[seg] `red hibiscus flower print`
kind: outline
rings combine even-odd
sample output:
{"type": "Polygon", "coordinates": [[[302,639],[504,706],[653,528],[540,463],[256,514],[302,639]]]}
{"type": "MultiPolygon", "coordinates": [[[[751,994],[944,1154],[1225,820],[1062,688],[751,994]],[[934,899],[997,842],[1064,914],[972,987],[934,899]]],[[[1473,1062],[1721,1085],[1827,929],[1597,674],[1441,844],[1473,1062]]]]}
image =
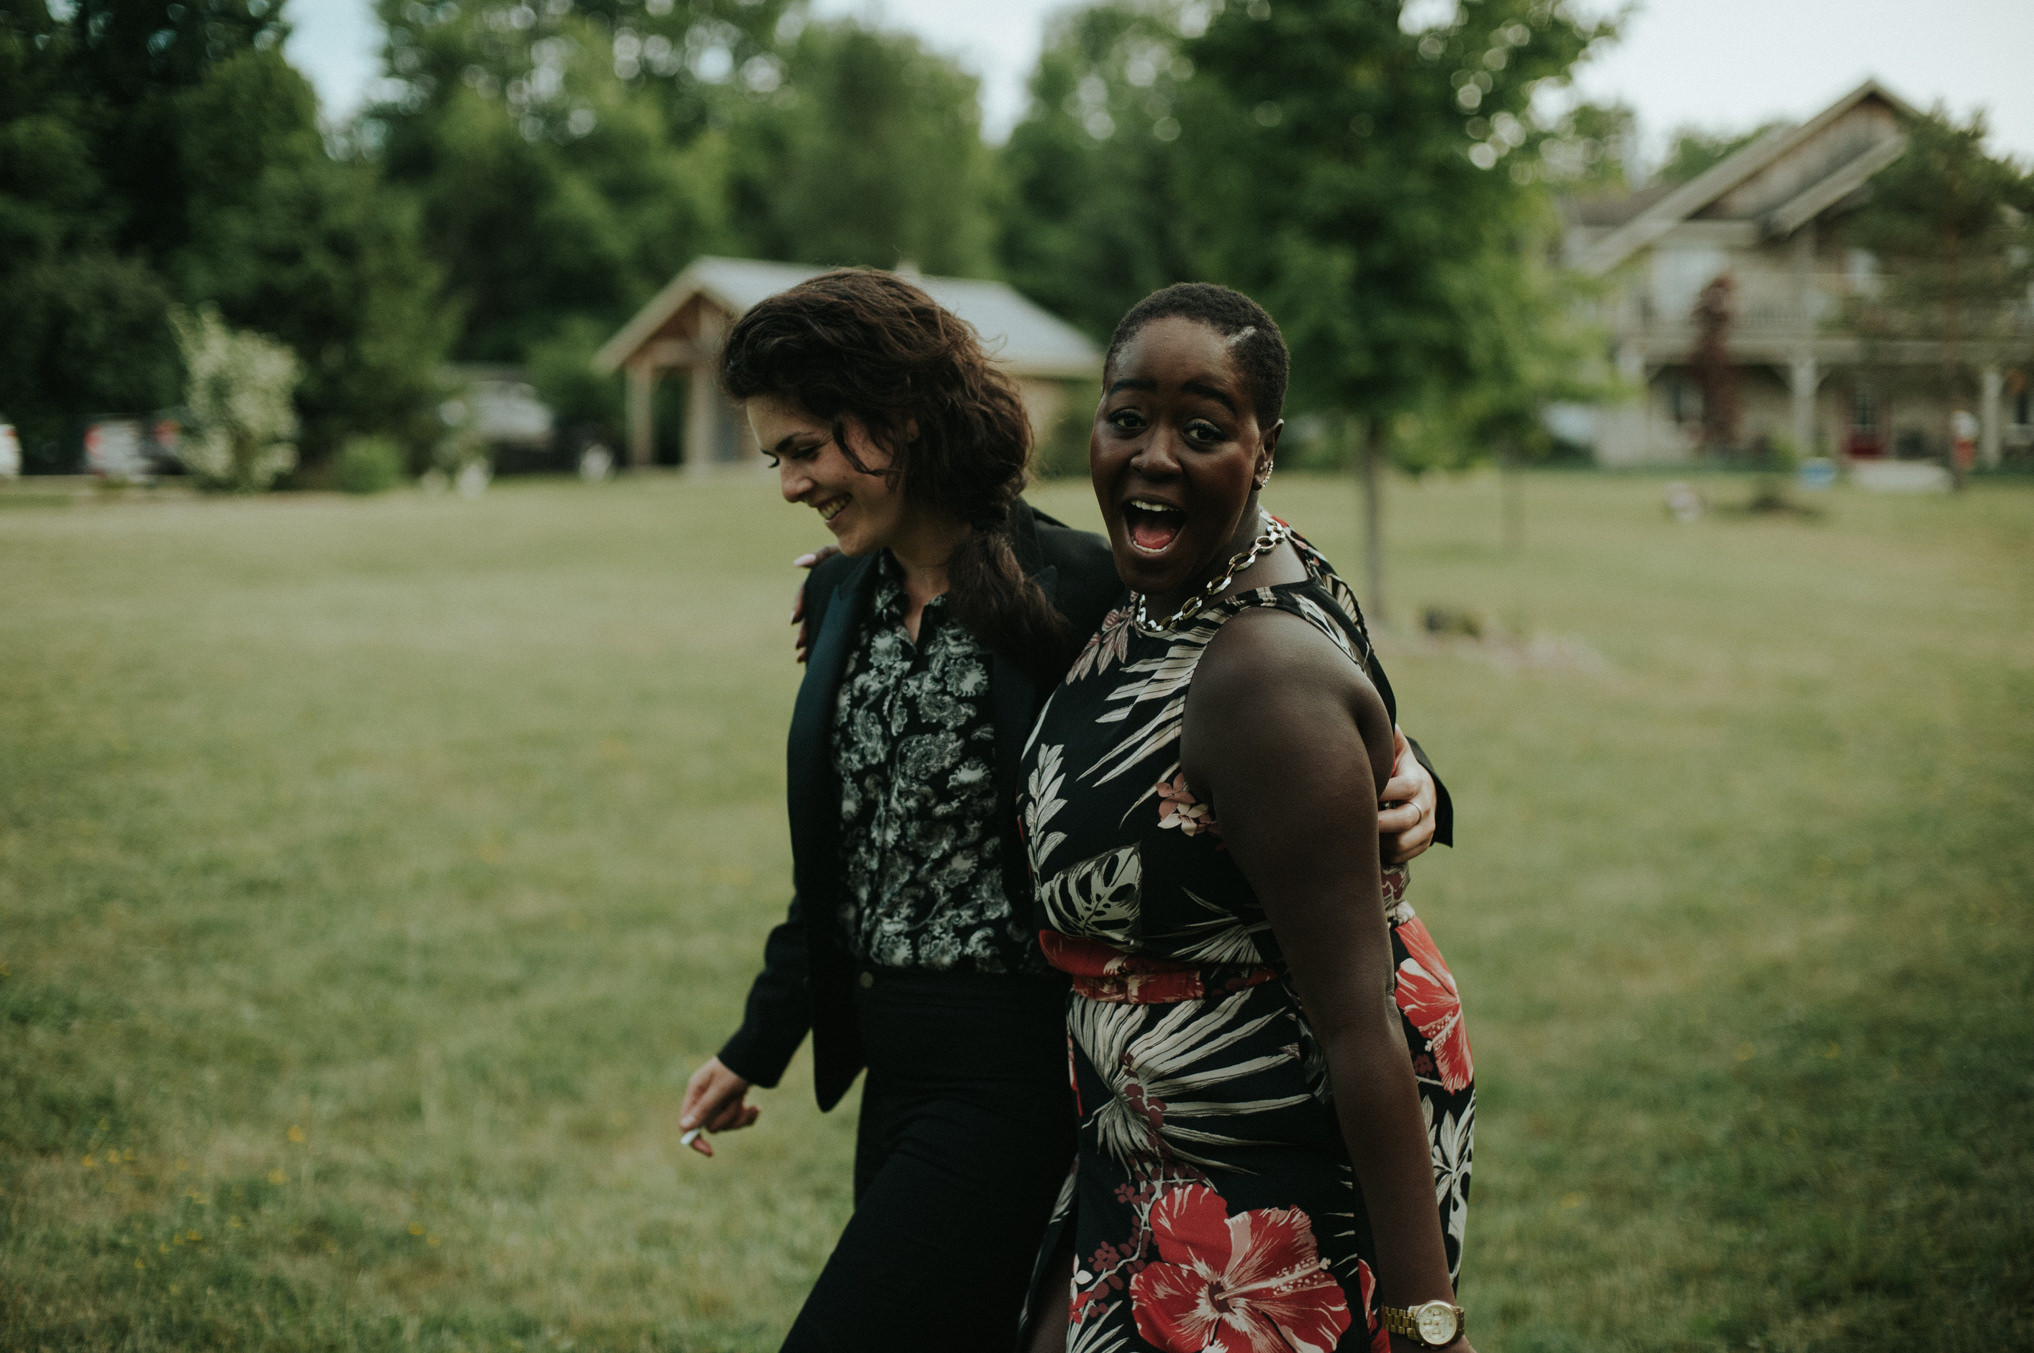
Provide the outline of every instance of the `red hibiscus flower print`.
{"type": "Polygon", "coordinates": [[[1359,1298],[1366,1316],[1370,1341],[1371,1353],[1391,1353],[1390,1336],[1384,1325],[1375,1299],[1376,1283],[1373,1272],[1365,1261],[1358,1259],[1359,1298]]]}
{"type": "Polygon", "coordinates": [[[1148,1218],[1160,1257],[1130,1279],[1134,1319],[1141,1338],[1167,1353],[1330,1353],[1352,1321],[1342,1287],[1321,1261],[1309,1217],[1295,1208],[1257,1209],[1229,1216],[1223,1198],[1211,1188],[1197,1184],[1170,1190],[1153,1205],[1148,1218]]]}
{"type": "Polygon", "coordinates": [[[1398,965],[1396,1001],[1406,1019],[1416,1027],[1425,1040],[1444,1089],[1452,1093],[1468,1087],[1473,1079],[1473,1061],[1456,984],[1430,933],[1416,916],[1399,925],[1396,932],[1407,949],[1407,957],[1398,965]]]}
{"type": "Polygon", "coordinates": [[[1194,836],[1204,832],[1217,833],[1219,829],[1209,806],[1198,802],[1187,785],[1182,771],[1169,782],[1161,781],[1154,788],[1159,798],[1160,828],[1179,828],[1185,836],[1194,836]]]}

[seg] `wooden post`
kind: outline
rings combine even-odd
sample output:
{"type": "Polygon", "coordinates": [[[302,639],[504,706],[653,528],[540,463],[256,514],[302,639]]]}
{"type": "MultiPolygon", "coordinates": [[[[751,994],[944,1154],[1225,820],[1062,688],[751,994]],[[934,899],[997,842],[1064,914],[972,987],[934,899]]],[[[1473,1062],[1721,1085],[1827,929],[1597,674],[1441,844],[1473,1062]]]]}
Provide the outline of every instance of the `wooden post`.
{"type": "Polygon", "coordinates": [[[698,307],[698,325],[688,402],[685,443],[680,456],[683,469],[688,475],[711,471],[722,442],[723,422],[728,413],[718,388],[715,373],[720,349],[729,325],[727,316],[717,307],[702,299],[698,307]]]}
{"type": "Polygon", "coordinates": [[[686,430],[681,456],[682,470],[688,474],[704,474],[711,468],[719,442],[720,399],[711,368],[703,363],[692,367],[686,421],[686,430]]]}
{"type": "Polygon", "coordinates": [[[628,463],[631,468],[643,468],[652,464],[654,459],[654,416],[653,399],[655,371],[646,353],[630,359],[626,369],[627,385],[627,407],[628,463]]]}
{"type": "Polygon", "coordinates": [[[1994,362],[1983,367],[1981,374],[1980,405],[1979,411],[1980,429],[1978,449],[1979,462],[1989,469],[1997,469],[2002,457],[2002,402],[2003,378],[2001,368],[1994,362]]]}
{"type": "Polygon", "coordinates": [[[1790,406],[1790,434],[1795,455],[1803,458],[1821,454],[1815,435],[1815,407],[1817,390],[1820,380],[1816,358],[1812,350],[1803,349],[1791,355],[1789,364],[1790,406]]]}

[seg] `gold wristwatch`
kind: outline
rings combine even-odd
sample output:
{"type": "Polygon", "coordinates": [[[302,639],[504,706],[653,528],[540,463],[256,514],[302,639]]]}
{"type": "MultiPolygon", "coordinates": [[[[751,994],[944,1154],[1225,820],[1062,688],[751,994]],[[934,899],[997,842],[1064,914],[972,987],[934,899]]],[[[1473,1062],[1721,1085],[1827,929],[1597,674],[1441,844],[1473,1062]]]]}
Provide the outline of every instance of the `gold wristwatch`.
{"type": "Polygon", "coordinates": [[[1387,1331],[1405,1335],[1428,1348],[1442,1348],[1460,1338],[1466,1330],[1466,1313],[1463,1308],[1444,1301],[1433,1301],[1409,1308],[1380,1307],[1383,1324],[1387,1331]]]}

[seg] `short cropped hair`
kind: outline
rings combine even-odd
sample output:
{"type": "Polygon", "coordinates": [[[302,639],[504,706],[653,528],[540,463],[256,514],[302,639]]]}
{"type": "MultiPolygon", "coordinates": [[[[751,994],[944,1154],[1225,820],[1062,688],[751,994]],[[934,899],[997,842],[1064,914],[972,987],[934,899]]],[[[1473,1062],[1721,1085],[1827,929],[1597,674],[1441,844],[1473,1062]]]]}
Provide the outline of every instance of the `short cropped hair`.
{"type": "Polygon", "coordinates": [[[1258,303],[1238,291],[1214,283],[1178,283],[1154,292],[1133,306],[1116,327],[1108,349],[1104,370],[1113,369],[1120,350],[1144,327],[1155,320],[1178,317],[1204,323],[1229,340],[1261,426],[1268,428],[1279,421],[1289,377],[1290,355],[1275,321],[1258,303]]]}

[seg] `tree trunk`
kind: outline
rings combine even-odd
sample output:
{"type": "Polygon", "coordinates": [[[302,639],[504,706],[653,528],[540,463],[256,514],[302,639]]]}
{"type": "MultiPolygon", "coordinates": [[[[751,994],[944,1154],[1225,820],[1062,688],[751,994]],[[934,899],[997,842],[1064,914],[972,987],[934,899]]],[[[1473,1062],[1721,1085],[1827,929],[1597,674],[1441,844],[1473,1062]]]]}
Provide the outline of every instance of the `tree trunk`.
{"type": "Polygon", "coordinates": [[[1514,445],[1507,440],[1500,444],[1498,455],[1501,488],[1504,548],[1506,552],[1515,554],[1522,551],[1524,543],[1524,510],[1522,465],[1514,445]]]}
{"type": "Polygon", "coordinates": [[[1388,611],[1385,588],[1382,522],[1383,468],[1386,452],[1386,436],[1384,419],[1373,416],[1362,421],[1359,467],[1365,528],[1366,604],[1370,619],[1380,624],[1386,622],[1388,611]]]}
{"type": "Polygon", "coordinates": [[[1943,353],[1943,380],[1948,408],[1949,460],[1953,489],[1960,494],[1965,488],[1964,466],[1958,451],[1957,418],[1961,396],[1960,381],[1961,291],[1959,235],[1952,223],[1946,231],[1946,246],[1948,258],[1943,353]]]}

